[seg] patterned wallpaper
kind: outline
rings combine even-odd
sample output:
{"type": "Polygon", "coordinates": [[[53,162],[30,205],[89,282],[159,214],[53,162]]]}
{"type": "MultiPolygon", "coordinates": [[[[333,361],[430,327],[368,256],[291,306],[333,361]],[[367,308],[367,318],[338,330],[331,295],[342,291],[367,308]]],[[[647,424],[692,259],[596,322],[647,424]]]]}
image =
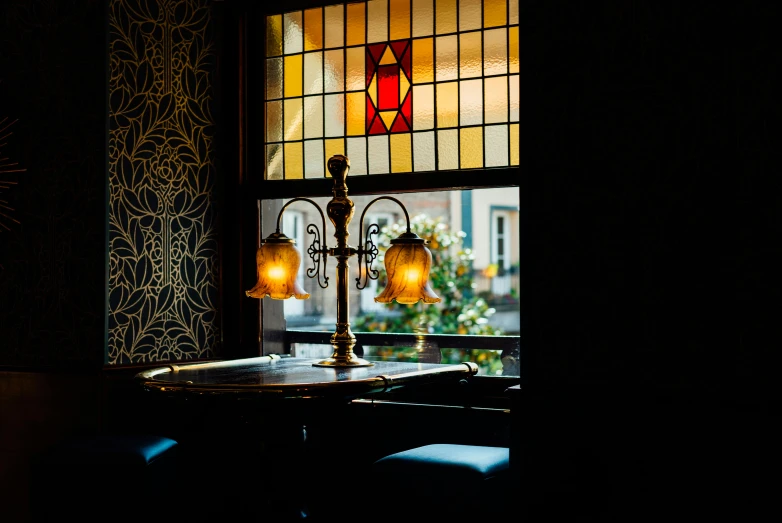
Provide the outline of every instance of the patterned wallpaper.
{"type": "Polygon", "coordinates": [[[211,357],[218,353],[219,332],[218,301],[218,241],[216,217],[214,127],[212,89],[216,64],[214,34],[208,0],[159,0],[153,3],[134,0],[112,0],[109,4],[109,231],[108,363],[118,364],[211,357]]]}

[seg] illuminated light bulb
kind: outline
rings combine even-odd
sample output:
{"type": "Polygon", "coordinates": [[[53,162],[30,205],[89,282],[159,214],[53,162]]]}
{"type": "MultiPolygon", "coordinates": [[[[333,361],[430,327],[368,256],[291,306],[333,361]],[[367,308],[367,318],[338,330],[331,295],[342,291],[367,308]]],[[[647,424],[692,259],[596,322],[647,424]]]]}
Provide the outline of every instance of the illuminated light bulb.
{"type": "Polygon", "coordinates": [[[387,285],[380,295],[375,298],[375,302],[382,303],[389,303],[394,300],[401,304],[414,304],[422,300],[428,304],[441,302],[441,299],[433,291],[428,280],[432,259],[431,253],[425,245],[425,241],[412,232],[408,232],[391,241],[391,247],[386,251],[384,261],[388,281],[387,285]]]}
{"type": "Polygon", "coordinates": [[[268,297],[275,299],[287,299],[291,297],[298,299],[308,299],[310,295],[298,284],[297,277],[301,259],[298,250],[294,247],[295,241],[280,233],[274,233],[264,240],[256,255],[257,273],[258,280],[255,286],[246,292],[247,297],[259,298],[268,297]]]}

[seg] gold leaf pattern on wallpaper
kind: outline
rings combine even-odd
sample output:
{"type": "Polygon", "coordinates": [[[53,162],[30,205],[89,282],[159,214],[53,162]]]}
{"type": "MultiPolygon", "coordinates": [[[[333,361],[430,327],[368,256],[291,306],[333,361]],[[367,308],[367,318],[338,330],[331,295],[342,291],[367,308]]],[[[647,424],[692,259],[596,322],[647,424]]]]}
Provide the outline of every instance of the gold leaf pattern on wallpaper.
{"type": "Polygon", "coordinates": [[[110,63],[109,104],[109,319],[108,362],[113,364],[214,357],[219,325],[216,311],[218,291],[218,245],[214,195],[214,124],[211,109],[215,52],[208,0],[111,0],[109,11],[110,63]]]}

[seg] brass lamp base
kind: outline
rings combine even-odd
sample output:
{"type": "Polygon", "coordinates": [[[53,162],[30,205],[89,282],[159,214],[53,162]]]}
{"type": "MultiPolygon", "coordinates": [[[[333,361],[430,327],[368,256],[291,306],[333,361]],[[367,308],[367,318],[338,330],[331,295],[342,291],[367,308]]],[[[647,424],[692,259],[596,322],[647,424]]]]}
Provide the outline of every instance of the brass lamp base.
{"type": "Polygon", "coordinates": [[[313,363],[313,366],[326,367],[363,367],[372,366],[375,364],[357,356],[353,353],[350,353],[345,356],[333,356],[315,363],[313,363]]]}

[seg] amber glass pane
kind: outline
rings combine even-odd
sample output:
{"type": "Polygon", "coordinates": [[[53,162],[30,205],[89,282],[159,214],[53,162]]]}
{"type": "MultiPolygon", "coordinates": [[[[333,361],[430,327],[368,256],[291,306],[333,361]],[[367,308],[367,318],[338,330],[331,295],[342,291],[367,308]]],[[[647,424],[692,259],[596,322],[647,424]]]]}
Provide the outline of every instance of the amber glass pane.
{"type": "Polygon", "coordinates": [[[364,47],[346,48],[346,90],[363,90],[365,87],[365,68],[366,52],[364,47]]]}
{"type": "Polygon", "coordinates": [[[303,179],[303,172],[302,143],[300,142],[284,143],[284,156],[285,162],[284,175],[285,179],[303,179]]]}
{"type": "Polygon", "coordinates": [[[304,138],[319,138],[323,136],[323,100],[322,96],[304,97],[304,138]]]}
{"type": "Polygon", "coordinates": [[[284,138],[286,141],[293,140],[298,140],[302,139],[302,98],[284,99],[284,138]]]}
{"type": "Polygon", "coordinates": [[[519,28],[517,26],[509,28],[509,68],[511,73],[519,73],[519,41],[518,37],[519,33],[519,28]]]}
{"type": "Polygon", "coordinates": [[[437,84],[436,98],[437,102],[437,128],[456,127],[459,122],[458,85],[455,81],[449,83],[437,84]]]}
{"type": "Polygon", "coordinates": [[[320,8],[305,10],[304,13],[304,51],[320,50],[323,45],[323,32],[322,9],[320,8]]]}
{"type": "Polygon", "coordinates": [[[478,168],[483,167],[483,139],[482,135],[483,127],[472,127],[470,128],[464,128],[460,129],[460,168],[464,169],[473,168],[478,168]]]}
{"type": "Polygon", "coordinates": [[[367,140],[363,138],[347,138],[347,156],[350,158],[351,166],[349,174],[352,176],[359,175],[367,175],[367,140]]]}
{"type": "MultiPolygon", "coordinates": [[[[345,149],[344,139],[340,138],[335,139],[329,139],[325,140],[325,147],[324,162],[336,154],[344,155],[346,154],[345,149]]],[[[354,160],[352,155],[347,155],[351,160],[351,169],[350,174],[353,174],[353,164],[354,160]]],[[[321,175],[324,177],[329,177],[329,174],[324,170],[321,175]]]]}
{"type": "Polygon", "coordinates": [[[519,122],[520,96],[520,90],[519,75],[513,75],[509,77],[509,93],[510,115],[510,121],[515,122],[519,122]]]}
{"type": "Polygon", "coordinates": [[[399,133],[390,135],[391,157],[391,173],[412,172],[412,162],[411,139],[410,133],[399,133]]]}
{"type": "Polygon", "coordinates": [[[509,0],[509,24],[519,24],[518,9],[518,0],[509,0]]]}
{"type": "Polygon", "coordinates": [[[484,75],[488,76],[499,74],[507,74],[507,41],[505,28],[484,31],[484,48],[483,61],[484,75]]]}
{"type": "Polygon", "coordinates": [[[282,98],[283,62],[281,58],[272,58],[266,60],[266,98],[271,99],[282,98]]]}
{"type": "Polygon", "coordinates": [[[365,3],[347,4],[347,41],[346,45],[350,46],[357,45],[361,45],[365,43],[365,3]]]}
{"type": "Polygon", "coordinates": [[[323,92],[323,52],[314,52],[304,54],[304,94],[317,94],[323,92]]]}
{"type": "Polygon", "coordinates": [[[382,136],[371,136],[367,139],[368,143],[368,154],[369,174],[388,173],[389,171],[388,135],[382,136]]]}
{"type": "Polygon", "coordinates": [[[439,131],[437,135],[438,141],[438,169],[443,170],[452,170],[460,168],[459,167],[458,129],[452,129],[454,130],[439,131]]]}
{"type": "Polygon", "coordinates": [[[283,178],[283,167],[282,148],[282,144],[278,143],[279,144],[271,144],[266,146],[267,160],[267,164],[266,179],[273,180],[279,180],[283,178]]]}
{"type": "Polygon", "coordinates": [[[434,61],[433,58],[433,38],[425,38],[413,40],[412,45],[412,79],[413,83],[425,83],[434,81],[433,72],[434,61]]]}
{"type": "Polygon", "coordinates": [[[481,28],[482,11],[481,4],[481,0],[459,0],[459,31],[466,31],[481,28]]]}
{"type": "Polygon", "coordinates": [[[346,93],[347,111],[347,136],[365,135],[365,129],[366,95],[362,92],[346,93]]]}
{"type": "Polygon", "coordinates": [[[344,53],[342,49],[325,51],[324,74],[324,86],[325,92],[344,91],[344,53]]]}
{"type": "Polygon", "coordinates": [[[484,27],[491,27],[503,25],[506,25],[506,0],[484,0],[484,27]]]}
{"type": "Polygon", "coordinates": [[[304,163],[304,178],[318,178],[323,177],[325,166],[324,168],[323,140],[310,140],[304,142],[304,150],[305,154],[304,163]]]}
{"type": "Polygon", "coordinates": [[[413,18],[413,24],[412,33],[413,37],[429,36],[433,34],[434,21],[433,2],[435,0],[412,0],[413,18]]]}
{"type": "Polygon", "coordinates": [[[508,166],[508,129],[507,125],[494,125],[484,127],[485,134],[484,141],[484,150],[486,161],[485,166],[488,167],[508,166]]]}
{"type": "Polygon", "coordinates": [[[325,15],[326,19],[325,44],[326,48],[344,47],[344,5],[333,5],[325,8],[325,15]]]}
{"type": "Polygon", "coordinates": [[[481,79],[467,80],[460,82],[459,93],[459,101],[460,125],[478,125],[483,123],[483,92],[481,79]]]}
{"type": "Polygon", "coordinates": [[[278,101],[268,102],[266,105],[266,141],[269,142],[282,141],[282,134],[283,130],[282,125],[282,101],[278,101]]]}
{"type": "Polygon", "coordinates": [[[325,97],[325,135],[329,137],[345,136],[344,119],[344,95],[339,94],[337,95],[329,95],[325,97]]]}
{"type": "Polygon", "coordinates": [[[285,54],[290,54],[301,53],[303,50],[303,33],[302,35],[303,13],[299,11],[283,14],[283,40],[284,44],[283,48],[285,54]]]}
{"type": "Polygon", "coordinates": [[[413,98],[415,101],[413,108],[413,130],[422,130],[434,128],[434,84],[427,84],[429,85],[415,86],[413,89],[413,98]]]}
{"type": "Polygon", "coordinates": [[[457,39],[456,35],[449,35],[451,36],[439,37],[436,38],[436,81],[442,81],[457,79],[457,59],[458,55],[457,50],[457,39]]]}
{"type": "Polygon", "coordinates": [[[460,34],[460,78],[472,78],[481,76],[482,70],[482,53],[481,44],[482,32],[473,32],[469,33],[464,33],[460,34]]]}
{"type": "Polygon", "coordinates": [[[435,160],[435,132],[426,132],[424,133],[413,133],[413,140],[414,171],[432,171],[436,169],[435,160]]]}
{"type": "Polygon", "coordinates": [[[387,6],[388,8],[387,0],[372,0],[367,3],[367,43],[384,42],[388,40],[388,31],[387,6]]]}
{"type": "Polygon", "coordinates": [[[390,0],[390,32],[389,39],[392,41],[410,38],[410,0],[390,0]]]}
{"type": "Polygon", "coordinates": [[[436,0],[436,34],[454,33],[457,29],[457,9],[456,11],[457,0],[436,0]]]}
{"type": "Polygon", "coordinates": [[[266,18],[266,56],[277,56],[282,55],[282,15],[273,15],[266,18]]]}
{"type": "Polygon", "coordinates": [[[510,165],[519,165],[520,161],[519,146],[519,124],[510,124],[510,165]]]}
{"type": "Polygon", "coordinates": [[[484,121],[486,124],[508,122],[508,78],[503,76],[484,79],[485,99],[485,114],[484,121]]]}
{"type": "Polygon", "coordinates": [[[284,71],[284,96],[289,97],[302,96],[302,55],[298,54],[299,55],[287,56],[285,58],[284,71]]]}

